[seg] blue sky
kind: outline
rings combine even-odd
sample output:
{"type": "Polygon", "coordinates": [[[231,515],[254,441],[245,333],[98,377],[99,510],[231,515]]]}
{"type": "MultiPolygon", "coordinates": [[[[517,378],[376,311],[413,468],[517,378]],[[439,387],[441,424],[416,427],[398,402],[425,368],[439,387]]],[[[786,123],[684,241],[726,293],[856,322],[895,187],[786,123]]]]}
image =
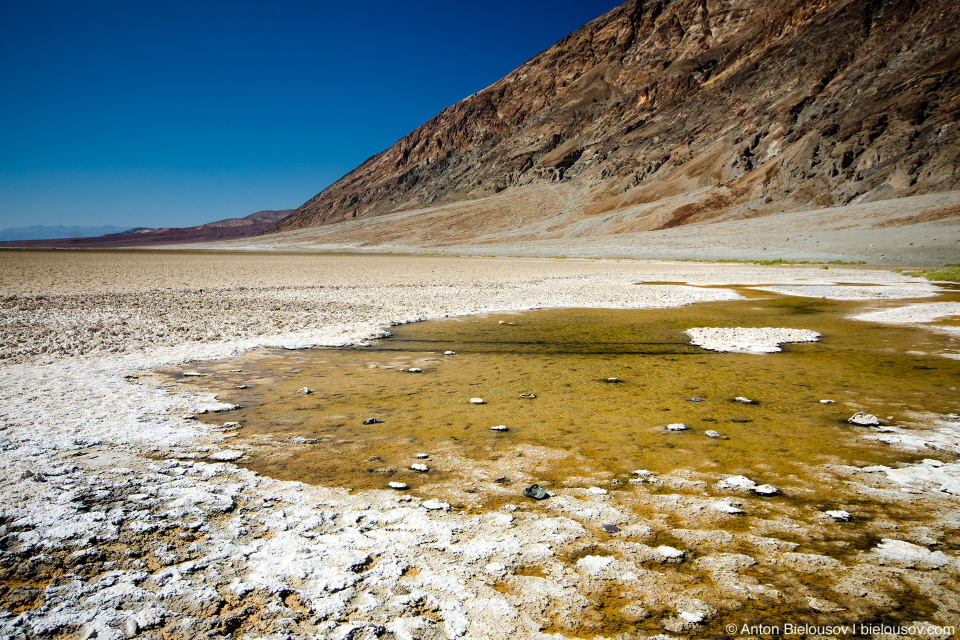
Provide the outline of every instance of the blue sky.
{"type": "Polygon", "coordinates": [[[368,157],[389,146],[441,110],[493,82],[588,21],[619,4],[616,0],[495,0],[466,4],[436,1],[270,2],[87,2],[32,0],[3,3],[0,21],[0,228],[34,225],[186,226],[263,210],[297,207],[368,157]]]}

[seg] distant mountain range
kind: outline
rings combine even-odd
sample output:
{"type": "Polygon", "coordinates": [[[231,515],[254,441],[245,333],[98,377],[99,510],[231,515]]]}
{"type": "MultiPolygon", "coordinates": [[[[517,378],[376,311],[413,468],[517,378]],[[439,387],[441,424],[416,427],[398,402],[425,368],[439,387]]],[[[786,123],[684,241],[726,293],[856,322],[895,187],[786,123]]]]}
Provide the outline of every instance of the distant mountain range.
{"type": "Polygon", "coordinates": [[[109,226],[71,226],[57,225],[53,226],[33,225],[31,226],[0,229],[0,241],[40,240],[53,239],[91,237],[126,231],[123,227],[109,226]]]}
{"type": "Polygon", "coordinates": [[[291,213],[293,209],[260,211],[241,218],[232,218],[220,220],[193,227],[152,229],[140,227],[129,229],[117,227],[69,227],[59,226],[43,227],[39,226],[5,230],[0,233],[13,232],[23,232],[19,237],[5,238],[0,247],[67,248],[108,248],[209,242],[243,238],[257,235],[291,213]],[[23,236],[31,235],[33,239],[27,239],[23,236]]]}
{"type": "Polygon", "coordinates": [[[955,0],[629,0],[579,29],[500,80],[452,106],[325,189],[270,230],[285,231],[404,212],[430,223],[429,240],[435,243],[454,233],[466,238],[508,230],[534,238],[619,234],[875,201],[960,189],[960,4],[955,0]]]}

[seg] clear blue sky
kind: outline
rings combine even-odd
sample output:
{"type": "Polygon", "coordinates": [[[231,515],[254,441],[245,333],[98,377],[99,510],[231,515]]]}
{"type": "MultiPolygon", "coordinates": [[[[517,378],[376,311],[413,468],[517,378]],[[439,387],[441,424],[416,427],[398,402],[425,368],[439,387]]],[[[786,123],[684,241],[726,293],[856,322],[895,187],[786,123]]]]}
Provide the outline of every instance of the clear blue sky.
{"type": "Polygon", "coordinates": [[[386,148],[444,108],[489,85],[581,25],[619,4],[616,0],[495,0],[464,4],[446,1],[353,1],[195,2],[30,0],[4,3],[0,13],[0,228],[33,225],[186,226],[261,210],[295,208],[370,156],[386,148]]]}

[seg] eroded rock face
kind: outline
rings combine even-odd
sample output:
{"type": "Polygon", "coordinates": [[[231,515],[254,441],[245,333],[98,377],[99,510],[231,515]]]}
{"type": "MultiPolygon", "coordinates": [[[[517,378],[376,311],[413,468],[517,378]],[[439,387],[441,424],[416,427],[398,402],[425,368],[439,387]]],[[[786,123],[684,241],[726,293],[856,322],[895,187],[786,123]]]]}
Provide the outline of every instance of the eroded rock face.
{"type": "Polygon", "coordinates": [[[800,207],[819,207],[960,188],[958,129],[960,76],[960,6],[948,0],[925,2],[854,0],[828,3],[790,0],[757,3],[744,0],[630,0],[579,29],[496,83],[450,107],[310,200],[271,230],[289,230],[423,206],[470,200],[475,225],[496,217],[497,203],[530,201],[543,216],[576,211],[562,226],[597,214],[644,204],[645,213],[608,228],[605,233],[669,228],[724,215],[748,217],[800,207]],[[550,189],[559,182],[571,186],[562,198],[550,189]]]}

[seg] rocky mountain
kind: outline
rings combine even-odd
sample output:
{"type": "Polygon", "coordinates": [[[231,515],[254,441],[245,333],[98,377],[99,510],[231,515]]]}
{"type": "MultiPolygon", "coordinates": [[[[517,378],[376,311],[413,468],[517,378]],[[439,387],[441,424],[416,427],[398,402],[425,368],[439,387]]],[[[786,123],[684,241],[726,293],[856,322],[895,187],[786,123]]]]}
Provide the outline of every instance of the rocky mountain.
{"type": "Polygon", "coordinates": [[[230,218],[192,227],[180,228],[162,228],[158,229],[139,227],[103,235],[88,237],[66,237],[20,241],[0,242],[0,247],[101,248],[145,246],[217,241],[239,239],[258,235],[278,221],[291,214],[294,210],[280,210],[260,211],[242,218],[230,218]]]}
{"type": "Polygon", "coordinates": [[[270,229],[284,231],[406,210],[445,210],[444,229],[527,224],[540,237],[574,232],[576,226],[614,212],[631,211],[589,228],[597,234],[663,229],[707,220],[747,218],[785,211],[874,201],[960,188],[960,3],[949,0],[629,0],[571,34],[496,83],[450,107],[384,151],[372,157],[270,229]]]}

